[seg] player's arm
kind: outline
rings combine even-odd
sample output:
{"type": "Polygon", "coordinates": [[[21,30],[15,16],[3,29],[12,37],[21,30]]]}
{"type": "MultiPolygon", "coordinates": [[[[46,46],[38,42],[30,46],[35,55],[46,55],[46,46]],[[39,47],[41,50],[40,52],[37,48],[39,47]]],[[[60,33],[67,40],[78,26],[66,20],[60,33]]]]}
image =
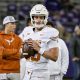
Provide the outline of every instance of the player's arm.
{"type": "Polygon", "coordinates": [[[49,29],[48,35],[46,32],[47,36],[49,36],[50,40],[47,44],[48,47],[49,48],[44,50],[46,51],[42,50],[44,48],[41,49],[40,47],[39,53],[43,55],[41,56],[45,56],[44,57],[52,60],[55,61],[57,60],[59,51],[58,39],[59,35],[58,37],[59,33],[59,31],[57,29],[53,28],[52,27],[50,31],[49,29]]]}
{"type": "Polygon", "coordinates": [[[41,56],[43,56],[48,59],[55,61],[57,60],[58,56],[59,49],[57,40],[51,40],[47,43],[48,49],[46,50],[45,48],[45,52],[43,48],[40,48],[39,53],[43,55],[41,56]]]}
{"type": "Polygon", "coordinates": [[[42,55],[44,57],[48,59],[50,59],[54,61],[56,61],[58,57],[58,47],[54,47],[56,48],[50,48],[49,50],[45,50],[42,55]]]}
{"type": "Polygon", "coordinates": [[[58,44],[56,40],[55,41],[51,40],[52,41],[48,42],[47,46],[48,44],[49,49],[43,48],[45,47],[40,47],[38,43],[37,42],[33,40],[29,40],[28,45],[32,46],[34,49],[35,50],[39,53],[44,57],[48,59],[50,59],[54,61],[56,61],[58,57],[59,47],[58,49],[58,44]]]}

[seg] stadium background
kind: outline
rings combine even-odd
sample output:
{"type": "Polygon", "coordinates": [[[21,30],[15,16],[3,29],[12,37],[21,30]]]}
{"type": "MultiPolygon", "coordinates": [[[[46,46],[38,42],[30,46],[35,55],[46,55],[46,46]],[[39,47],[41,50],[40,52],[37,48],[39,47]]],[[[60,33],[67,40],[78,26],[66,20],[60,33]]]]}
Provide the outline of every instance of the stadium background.
{"type": "Polygon", "coordinates": [[[71,80],[72,80],[74,72],[72,60],[72,53],[70,52],[71,48],[70,46],[71,40],[72,35],[74,34],[74,30],[77,25],[80,26],[80,0],[0,0],[0,30],[1,30],[3,26],[2,25],[2,21],[4,17],[10,15],[14,16],[18,21],[19,19],[19,22],[17,24],[17,28],[16,33],[19,34],[24,28],[27,24],[26,25],[27,21],[28,17],[29,19],[29,12],[33,5],[38,4],[36,3],[41,3],[45,5],[47,8],[50,14],[49,17],[49,21],[53,23],[52,24],[55,26],[57,24],[54,24],[58,21],[59,23],[57,27],[57,28],[60,32],[60,37],[65,40],[66,43],[68,47],[70,54],[69,52],[70,61],[68,71],[66,75],[65,76],[66,79],[71,80]],[[59,27],[60,26],[62,27],[59,27]]]}

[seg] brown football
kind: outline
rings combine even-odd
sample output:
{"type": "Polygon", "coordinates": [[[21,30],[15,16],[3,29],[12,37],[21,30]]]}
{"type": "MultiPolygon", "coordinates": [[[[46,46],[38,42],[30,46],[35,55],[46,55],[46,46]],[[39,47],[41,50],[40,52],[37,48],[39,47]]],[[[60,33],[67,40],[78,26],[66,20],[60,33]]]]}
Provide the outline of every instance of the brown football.
{"type": "Polygon", "coordinates": [[[35,51],[32,47],[28,46],[29,45],[25,42],[23,45],[23,50],[22,48],[23,52],[23,55],[26,59],[30,57],[35,55],[37,52],[38,51],[35,51]]]}

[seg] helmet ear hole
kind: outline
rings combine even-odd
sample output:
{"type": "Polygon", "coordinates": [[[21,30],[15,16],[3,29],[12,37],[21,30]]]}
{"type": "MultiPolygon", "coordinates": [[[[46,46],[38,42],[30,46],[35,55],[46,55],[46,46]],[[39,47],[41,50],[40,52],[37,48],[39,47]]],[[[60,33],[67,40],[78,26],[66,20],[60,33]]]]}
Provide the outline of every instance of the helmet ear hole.
{"type": "Polygon", "coordinates": [[[33,21],[34,20],[34,16],[32,16],[33,21]]]}
{"type": "Polygon", "coordinates": [[[44,18],[45,20],[45,15],[44,18]]]}

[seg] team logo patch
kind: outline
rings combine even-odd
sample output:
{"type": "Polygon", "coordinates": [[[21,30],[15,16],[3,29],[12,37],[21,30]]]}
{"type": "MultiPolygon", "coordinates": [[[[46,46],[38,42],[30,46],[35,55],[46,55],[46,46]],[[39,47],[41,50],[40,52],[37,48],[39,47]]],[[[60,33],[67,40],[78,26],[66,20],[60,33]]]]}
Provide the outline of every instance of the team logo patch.
{"type": "Polygon", "coordinates": [[[40,36],[43,36],[45,34],[40,34],[40,36]]]}
{"type": "Polygon", "coordinates": [[[27,35],[30,35],[30,33],[27,33],[27,35]]]}

